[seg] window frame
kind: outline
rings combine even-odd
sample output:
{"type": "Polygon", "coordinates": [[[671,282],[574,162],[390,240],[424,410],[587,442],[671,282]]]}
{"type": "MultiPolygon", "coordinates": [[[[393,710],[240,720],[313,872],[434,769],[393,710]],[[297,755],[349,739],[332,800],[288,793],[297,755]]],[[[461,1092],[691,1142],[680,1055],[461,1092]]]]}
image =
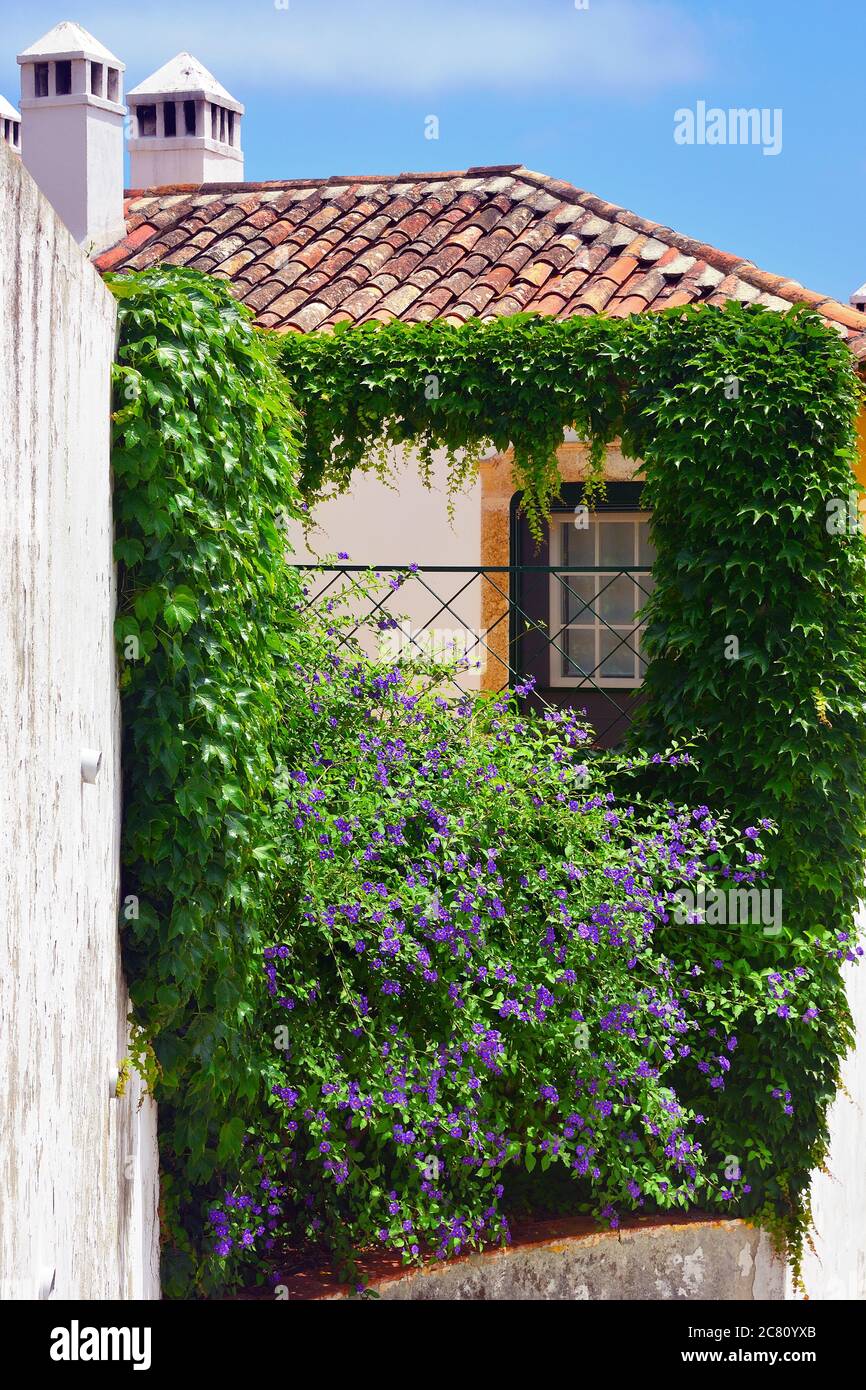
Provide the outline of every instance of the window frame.
{"type": "MultiPolygon", "coordinates": [[[[605,522],[630,523],[633,535],[632,563],[626,566],[639,590],[641,576],[651,577],[651,562],[645,566],[639,562],[639,525],[650,520],[650,511],[638,505],[617,505],[617,498],[609,496],[607,501],[590,515],[590,528],[594,536],[594,567],[582,570],[576,565],[565,565],[562,553],[563,527],[571,524],[564,519],[575,512],[559,508],[552,511],[549,523],[549,537],[551,572],[549,578],[549,627],[550,635],[548,689],[606,689],[639,690],[643,683],[645,660],[640,653],[640,640],[646,624],[602,619],[597,611],[597,601],[603,591],[605,575],[598,572],[603,566],[600,525],[605,522]],[[567,569],[577,577],[582,575],[596,580],[596,592],[589,607],[590,622],[569,621],[565,607],[568,592],[554,570],[567,569]],[[566,653],[566,635],[573,630],[593,633],[594,668],[585,675],[569,675],[563,672],[563,665],[570,660],[566,653]],[[632,656],[631,675],[602,675],[603,664],[623,648],[632,656]],[[602,636],[610,631],[621,639],[612,653],[602,653],[602,636]]],[[[615,576],[615,568],[611,565],[611,583],[615,576]]],[[[644,606],[642,602],[637,605],[635,612],[644,606]]]]}

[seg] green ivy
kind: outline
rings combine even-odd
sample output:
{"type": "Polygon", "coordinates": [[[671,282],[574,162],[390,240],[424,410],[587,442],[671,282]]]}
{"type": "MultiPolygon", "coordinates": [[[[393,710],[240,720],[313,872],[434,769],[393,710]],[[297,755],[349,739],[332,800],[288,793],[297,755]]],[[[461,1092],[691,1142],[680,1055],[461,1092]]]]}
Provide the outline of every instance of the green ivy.
{"type": "Polygon", "coordinates": [[[594,488],[603,470],[605,446],[621,432],[623,405],[617,358],[628,342],[623,324],[596,317],[560,321],[521,314],[484,323],[472,319],[459,328],[437,320],[423,325],[371,324],[358,329],[342,327],[329,334],[287,335],[282,339],[281,362],[306,419],[301,486],[311,502],[325,491],[347,489],[356,470],[372,467],[385,474],[391,447],[406,444],[417,448],[424,476],[429,476],[434,450],[444,449],[449,462],[449,491],[453,494],[472,476],[486,442],[502,450],[513,446],[515,486],[522,488],[528,521],[536,537],[561,482],[557,454],[565,429],[574,427],[590,441],[594,488]]]}
{"type": "Polygon", "coordinates": [[[786,1149],[794,1161],[761,1184],[764,1219],[786,1218],[801,1233],[807,1225],[809,1175],[826,1157],[827,1109],[839,1083],[839,1062],[854,1039],[840,964],[857,952],[854,914],[863,889],[863,853],[866,822],[866,546],[857,518],[858,488],[852,472],[859,387],[848,347],[813,316],[738,311],[679,336],[666,329],[652,336],[634,402],[640,413],[632,444],[646,462],[646,501],[653,511],[655,593],[648,607],[646,699],[636,733],[646,746],[702,730],[703,741],[689,796],[732,808],[745,825],[761,813],[777,822],[780,833],[768,849],[768,874],[783,896],[783,932],[745,965],[733,942],[729,968],[745,977],[796,966],[821,969],[814,989],[821,1008],[807,1047],[795,1043],[783,1021],[761,1044],[745,1039],[750,1085],[720,1097],[716,1118],[739,1154],[786,1149]],[[794,1087],[795,1120],[786,1116],[772,1092],[794,1087]]]}
{"type": "Polygon", "coordinates": [[[275,519],[296,507],[296,416],[262,335],[221,284],[191,272],[155,269],[134,277],[108,277],[119,309],[120,345],[116,369],[113,458],[119,594],[116,630],[122,663],[124,805],[122,925],[135,1020],[153,1045],[158,1073],[163,1210],[169,1234],[167,1284],[189,1271],[198,1207],[191,1199],[237,1153],[262,1083],[261,1040],[254,1013],[261,994],[260,952],[272,874],[271,812],[281,726],[284,637],[292,625],[297,573],[284,564],[285,540],[275,519]]]}

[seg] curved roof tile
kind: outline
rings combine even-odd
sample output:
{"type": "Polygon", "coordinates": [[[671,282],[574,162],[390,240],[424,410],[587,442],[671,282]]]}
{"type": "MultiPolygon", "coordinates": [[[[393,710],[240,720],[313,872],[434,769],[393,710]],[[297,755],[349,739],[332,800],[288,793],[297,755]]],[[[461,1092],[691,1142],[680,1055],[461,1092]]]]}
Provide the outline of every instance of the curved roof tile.
{"type": "Polygon", "coordinates": [[[138,269],[154,263],[189,264],[226,278],[262,325],[284,331],[308,331],[344,322],[443,319],[450,322],[528,310],[559,317],[603,311],[615,316],[694,303],[722,303],[731,297],[780,309],[802,302],[812,305],[847,340],[854,354],[866,364],[866,315],[735,256],[650,221],[562,181],[514,165],[474,168],[464,171],[214,185],[178,185],[129,192],[126,202],[127,237],[94,260],[100,270],[138,269]]]}

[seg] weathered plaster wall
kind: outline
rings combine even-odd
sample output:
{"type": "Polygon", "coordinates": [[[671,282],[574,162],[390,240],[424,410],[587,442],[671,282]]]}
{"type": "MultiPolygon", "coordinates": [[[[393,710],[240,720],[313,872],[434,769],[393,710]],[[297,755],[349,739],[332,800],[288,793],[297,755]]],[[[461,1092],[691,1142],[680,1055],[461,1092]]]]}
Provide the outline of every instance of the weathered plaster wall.
{"type": "Polygon", "coordinates": [[[127,1051],[127,998],[117,945],[120,806],[119,705],[112,630],[115,602],[109,452],[110,366],[116,341],[113,299],[19,161],[0,146],[0,475],[3,481],[0,542],[0,774],[3,824],[0,879],[0,1298],[58,1297],[62,1298],[157,1297],[155,1113],[150,1101],[139,1110],[135,1078],[123,1098],[112,1098],[114,1073],[127,1051]],[[80,758],[85,747],[103,754],[97,782],[83,783],[80,758]]]}

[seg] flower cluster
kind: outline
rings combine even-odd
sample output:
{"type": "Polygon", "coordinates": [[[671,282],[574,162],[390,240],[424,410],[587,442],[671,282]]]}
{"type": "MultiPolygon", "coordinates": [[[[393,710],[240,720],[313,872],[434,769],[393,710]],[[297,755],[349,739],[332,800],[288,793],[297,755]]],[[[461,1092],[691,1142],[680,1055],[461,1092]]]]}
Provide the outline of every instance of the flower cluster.
{"type": "MultiPolygon", "coordinates": [[[[271,1181],[263,1172],[255,1190],[247,1193],[229,1192],[221,1203],[213,1205],[208,1211],[207,1216],[213,1235],[215,1254],[225,1259],[235,1250],[246,1255],[259,1254],[269,1255],[274,1248],[274,1235],[284,1215],[284,1200],[287,1190],[285,1186],[271,1181]]],[[[263,1155],[258,1155],[257,1164],[260,1169],[264,1161],[263,1155]]]]}

